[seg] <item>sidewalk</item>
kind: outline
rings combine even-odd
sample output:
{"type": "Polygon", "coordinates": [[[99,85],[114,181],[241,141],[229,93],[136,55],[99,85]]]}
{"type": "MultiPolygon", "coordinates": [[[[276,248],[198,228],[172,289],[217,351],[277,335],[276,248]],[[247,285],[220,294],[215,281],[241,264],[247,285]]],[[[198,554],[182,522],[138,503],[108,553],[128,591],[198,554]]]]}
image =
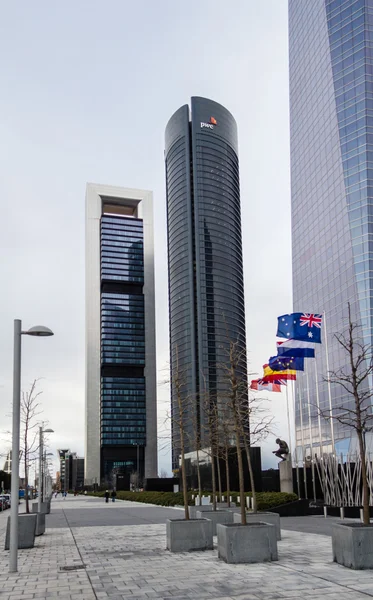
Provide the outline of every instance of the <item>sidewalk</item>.
{"type": "MultiPolygon", "coordinates": [[[[19,551],[19,574],[7,574],[9,552],[2,551],[4,539],[0,536],[0,600],[40,600],[44,599],[67,600],[147,600],[153,598],[168,600],[299,600],[366,600],[373,597],[373,572],[346,569],[332,562],[331,537],[283,530],[283,539],[279,544],[279,562],[249,565],[228,565],[218,559],[216,551],[172,554],[165,550],[165,524],[128,524],[121,526],[106,526],[62,527],[47,529],[47,533],[38,538],[34,549],[19,551]],[[66,566],[84,568],[68,571],[59,571],[66,566]]],[[[128,502],[117,502],[109,506],[88,498],[69,498],[65,501],[53,501],[51,510],[68,520],[71,515],[94,508],[107,515],[116,513],[119,520],[139,510],[139,504],[128,502]]],[[[151,508],[146,505],[141,505],[144,517],[151,508]]]]}

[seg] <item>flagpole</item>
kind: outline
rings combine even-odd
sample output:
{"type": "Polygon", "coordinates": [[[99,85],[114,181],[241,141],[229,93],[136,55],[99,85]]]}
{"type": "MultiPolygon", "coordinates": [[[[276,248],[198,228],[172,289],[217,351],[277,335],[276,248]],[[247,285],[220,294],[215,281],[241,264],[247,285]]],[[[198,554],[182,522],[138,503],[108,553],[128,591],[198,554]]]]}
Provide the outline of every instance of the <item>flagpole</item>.
{"type": "Polygon", "coordinates": [[[323,455],[323,445],[322,434],[321,419],[320,406],[319,397],[318,380],[317,365],[316,356],[315,354],[314,363],[315,376],[316,396],[316,401],[318,413],[318,421],[319,435],[320,453],[320,457],[324,456],[323,455]]]}
{"type": "Polygon", "coordinates": [[[295,434],[295,454],[296,468],[297,488],[298,498],[302,497],[301,496],[300,489],[299,466],[297,448],[297,439],[296,418],[295,414],[296,416],[295,404],[296,400],[295,396],[295,384],[294,380],[291,381],[292,385],[293,409],[294,428],[295,434]]]}
{"type": "Polygon", "coordinates": [[[305,462],[304,451],[304,441],[303,420],[302,401],[301,386],[302,385],[298,385],[299,404],[300,408],[300,412],[301,432],[302,450],[303,472],[304,484],[305,498],[308,499],[307,483],[306,474],[305,462]]]}
{"type": "Polygon", "coordinates": [[[288,383],[286,386],[286,394],[287,412],[288,426],[289,446],[289,451],[291,458],[292,456],[292,449],[291,434],[290,415],[289,402],[288,387],[288,383]]]}
{"type": "Polygon", "coordinates": [[[311,459],[311,464],[312,480],[314,500],[316,501],[316,494],[315,477],[314,467],[313,444],[313,436],[312,431],[311,412],[310,397],[309,384],[309,378],[308,373],[307,362],[306,360],[305,367],[306,376],[307,394],[308,408],[309,430],[310,441],[311,459]]]}
{"type": "Polygon", "coordinates": [[[326,319],[326,310],[323,314],[324,328],[325,347],[326,357],[327,379],[328,392],[329,402],[330,424],[331,428],[332,448],[332,453],[334,453],[335,449],[334,425],[333,418],[332,400],[331,393],[331,387],[329,375],[329,367],[328,344],[327,334],[326,319]]]}

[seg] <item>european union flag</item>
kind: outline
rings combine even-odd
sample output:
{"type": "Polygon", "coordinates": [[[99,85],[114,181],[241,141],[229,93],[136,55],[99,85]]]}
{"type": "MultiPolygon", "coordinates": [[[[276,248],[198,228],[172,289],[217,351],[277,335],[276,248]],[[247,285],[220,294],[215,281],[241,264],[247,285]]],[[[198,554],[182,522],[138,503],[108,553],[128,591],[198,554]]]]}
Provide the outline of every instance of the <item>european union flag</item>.
{"type": "Polygon", "coordinates": [[[278,325],[277,336],[302,341],[306,341],[316,343],[321,343],[321,334],[322,314],[296,313],[292,313],[278,317],[278,325]]]}
{"type": "Polygon", "coordinates": [[[268,363],[270,368],[274,371],[284,371],[289,369],[293,370],[302,371],[304,370],[304,359],[300,357],[289,357],[278,356],[270,358],[268,363]]]}

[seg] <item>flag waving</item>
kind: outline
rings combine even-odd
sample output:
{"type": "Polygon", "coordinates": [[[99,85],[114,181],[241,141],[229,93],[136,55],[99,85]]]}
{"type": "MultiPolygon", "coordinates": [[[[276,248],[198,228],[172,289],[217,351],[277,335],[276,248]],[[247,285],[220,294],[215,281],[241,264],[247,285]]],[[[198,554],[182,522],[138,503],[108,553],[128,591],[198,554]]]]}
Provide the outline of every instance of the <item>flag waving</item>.
{"type": "Polygon", "coordinates": [[[276,356],[270,358],[268,363],[270,368],[276,371],[285,371],[289,369],[299,371],[304,371],[304,359],[300,357],[282,356],[276,356]]]}
{"type": "Polygon", "coordinates": [[[270,368],[268,364],[264,364],[263,367],[263,382],[272,382],[280,380],[296,380],[296,371],[288,369],[284,371],[276,371],[270,368]]]}
{"type": "Polygon", "coordinates": [[[312,342],[313,343],[321,343],[321,332],[322,316],[321,314],[301,313],[293,313],[291,314],[286,314],[278,317],[278,323],[277,336],[295,340],[312,342]]]}
{"type": "Polygon", "coordinates": [[[279,356],[283,356],[309,358],[315,358],[314,342],[307,342],[296,340],[290,339],[282,342],[277,342],[277,352],[279,356]]]}
{"type": "MultiPolygon", "coordinates": [[[[263,390],[274,392],[281,392],[281,383],[278,382],[266,382],[262,380],[264,379],[260,379],[256,380],[252,380],[250,385],[250,389],[260,391],[265,391],[263,390]]],[[[287,385],[283,381],[282,384],[283,384],[287,385]]]]}

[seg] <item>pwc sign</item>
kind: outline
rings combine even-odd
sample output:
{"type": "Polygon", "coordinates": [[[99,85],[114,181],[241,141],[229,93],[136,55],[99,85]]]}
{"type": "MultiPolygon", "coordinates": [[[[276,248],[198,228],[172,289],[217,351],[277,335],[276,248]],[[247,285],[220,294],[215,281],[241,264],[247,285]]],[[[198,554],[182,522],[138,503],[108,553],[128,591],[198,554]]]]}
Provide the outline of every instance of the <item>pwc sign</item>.
{"type": "Polygon", "coordinates": [[[208,123],[206,122],[201,122],[201,129],[205,128],[210,129],[214,129],[214,126],[217,126],[217,121],[214,117],[210,117],[210,121],[208,123]]]}

